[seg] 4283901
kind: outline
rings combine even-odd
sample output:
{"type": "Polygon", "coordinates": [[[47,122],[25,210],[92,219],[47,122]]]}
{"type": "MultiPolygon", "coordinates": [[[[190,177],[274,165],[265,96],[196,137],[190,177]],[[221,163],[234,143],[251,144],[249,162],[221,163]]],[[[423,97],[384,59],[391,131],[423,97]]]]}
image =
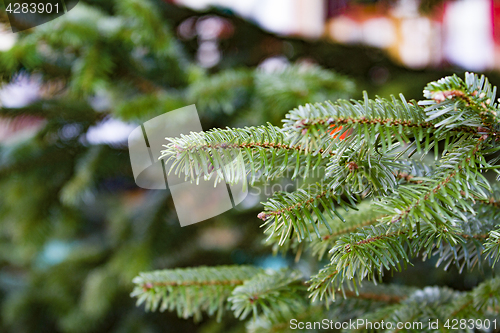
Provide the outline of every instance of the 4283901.
{"type": "Polygon", "coordinates": [[[38,3],[32,2],[34,3],[9,3],[5,11],[8,13],[17,14],[21,14],[21,13],[25,14],[29,13],[33,14],[37,13],[38,14],[44,14],[59,13],[62,8],[60,8],[58,3],[53,4],[51,3],[38,3]]]}
{"type": "Polygon", "coordinates": [[[448,319],[443,326],[450,330],[467,329],[485,329],[487,330],[491,328],[496,331],[497,327],[497,319],[492,320],[486,319],[448,319]]]}

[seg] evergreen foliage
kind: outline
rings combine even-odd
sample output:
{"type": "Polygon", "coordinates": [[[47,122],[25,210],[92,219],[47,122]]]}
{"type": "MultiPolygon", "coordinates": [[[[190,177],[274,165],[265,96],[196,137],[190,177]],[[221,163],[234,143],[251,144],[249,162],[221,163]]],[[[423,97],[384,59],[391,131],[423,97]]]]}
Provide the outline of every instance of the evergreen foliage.
{"type": "MultiPolygon", "coordinates": [[[[307,250],[322,258],[328,253],[329,261],[324,267],[302,278],[280,271],[250,278],[234,288],[228,299],[236,317],[243,318],[252,311],[254,315],[247,326],[250,331],[287,331],[289,320],[300,315],[303,320],[317,317],[317,310],[326,318],[329,310],[319,310],[322,302],[345,314],[349,311],[349,299],[380,303],[353,317],[396,323],[439,319],[442,325],[448,319],[499,318],[499,278],[490,278],[470,292],[458,292],[442,287],[429,287],[419,290],[397,286],[373,285],[366,281],[381,282],[385,274],[403,271],[416,257],[433,258],[446,268],[454,265],[460,270],[494,265],[499,261],[498,188],[493,176],[498,173],[500,116],[496,96],[496,87],[492,87],[484,76],[467,73],[464,80],[455,75],[428,84],[424,90],[424,101],[407,101],[404,97],[383,99],[344,100],[304,105],[294,109],[287,114],[282,128],[271,126],[217,129],[168,139],[161,157],[173,162],[170,171],[195,181],[201,177],[235,183],[247,176],[252,185],[260,178],[271,179],[284,176],[284,170],[292,171],[292,177],[312,178],[310,171],[323,170],[320,181],[306,182],[294,192],[277,192],[267,201],[258,217],[263,220],[268,243],[278,252],[296,251],[297,259],[307,250]],[[298,278],[307,290],[294,287],[298,278]],[[311,302],[301,301],[299,295],[311,302]]],[[[135,296],[142,297],[143,282],[137,280],[135,296]]],[[[170,295],[158,291],[156,296],[170,303],[170,295]]]]}
{"type": "MultiPolygon", "coordinates": [[[[234,37],[224,41],[221,65],[211,69],[200,68],[193,59],[197,41],[179,39],[174,30],[184,19],[206,16],[157,0],[80,0],[79,5],[67,14],[44,25],[19,33],[13,48],[0,52],[0,79],[2,88],[26,77],[40,85],[36,101],[29,100],[22,106],[0,106],[0,122],[8,132],[25,123],[36,125],[24,134],[0,139],[0,332],[80,332],[225,331],[241,328],[233,318],[245,320],[249,332],[289,331],[289,318],[308,320],[328,318],[338,321],[360,318],[404,320],[498,316],[498,279],[488,279],[470,292],[457,292],[444,287],[419,289],[393,284],[357,284],[350,290],[351,277],[388,278],[386,267],[398,269],[415,262],[413,256],[434,257],[442,267],[485,268],[499,261],[498,192],[489,175],[484,180],[479,172],[495,168],[496,102],[489,84],[471,75],[472,87],[454,77],[428,87],[429,110],[400,98],[313,104],[327,99],[350,98],[355,92],[352,80],[327,68],[334,68],[363,80],[363,85],[373,65],[386,66],[391,72],[392,84],[406,90],[431,74],[410,72],[414,80],[407,86],[408,71],[395,66],[373,50],[274,36],[236,17],[213,11],[234,23],[234,37]],[[217,266],[232,263],[255,264],[255,260],[241,259],[240,253],[265,254],[259,245],[258,228],[243,222],[250,212],[234,212],[194,227],[180,229],[168,191],[144,191],[135,186],[124,141],[89,143],[90,132],[108,121],[121,120],[133,126],[174,109],[195,103],[205,128],[269,124],[245,128],[229,128],[173,139],[163,152],[189,180],[204,176],[236,182],[247,176],[252,185],[264,180],[278,181],[287,174],[304,180],[304,186],[293,193],[277,193],[264,205],[264,237],[275,253],[294,252],[300,269],[271,270],[249,265],[217,266]],[[218,227],[239,231],[246,236],[233,253],[222,247],[203,245],[201,241],[218,227]],[[277,53],[261,46],[274,44],[292,63],[279,72],[255,68],[260,61],[277,53]],[[384,201],[405,213],[401,206],[413,208],[392,226],[396,211],[384,211],[384,201]],[[438,206],[420,207],[415,196],[437,196],[438,206]],[[330,277],[333,268],[348,262],[356,267],[356,272],[345,270],[330,277]],[[136,298],[150,310],[162,310],[166,313],[146,313],[134,305],[136,298]],[[436,192],[426,190],[445,181],[454,167],[457,173],[436,192]],[[275,126],[287,111],[298,105],[305,105],[289,112],[284,128],[275,126]],[[202,328],[177,317],[205,320],[202,328]],[[225,163],[241,153],[244,165],[225,163]],[[323,66],[294,61],[301,58],[313,59],[323,66]],[[215,327],[205,313],[223,322],[215,327]],[[309,304],[310,293],[323,300],[309,304]],[[342,257],[345,244],[355,249],[342,257]],[[436,151],[437,163],[425,157],[436,151]],[[398,201],[398,193],[407,193],[406,201],[398,201]],[[325,173],[320,179],[307,176],[317,172],[325,173]],[[305,269],[300,264],[309,260],[314,265],[305,269]],[[203,264],[211,267],[176,268],[203,264]],[[320,273],[314,264],[326,265],[320,273]]],[[[0,9],[0,22],[7,23],[5,12],[0,9]]]]}
{"type": "MultiPolygon", "coordinates": [[[[179,24],[179,17],[199,17],[203,15],[154,0],[82,1],[69,13],[38,27],[18,33],[12,49],[0,52],[0,82],[2,90],[26,79],[36,85],[22,88],[36,90],[36,100],[26,100],[22,106],[0,105],[0,249],[0,302],[0,332],[146,332],[163,330],[166,325],[177,331],[194,331],[194,325],[171,316],[146,314],[134,306],[134,299],[129,297],[133,277],[142,271],[203,263],[213,265],[231,261],[228,250],[202,248],[197,242],[207,231],[204,225],[195,232],[180,228],[169,191],[143,191],[134,184],[125,137],[110,141],[91,142],[91,132],[111,122],[135,127],[154,117],[195,102],[205,127],[236,126],[253,116],[255,121],[276,122],[292,104],[321,101],[327,95],[349,97],[354,87],[351,80],[330,70],[293,62],[281,74],[296,84],[267,90],[274,74],[234,60],[231,68],[206,70],[195,63],[186,42],[177,38],[174,24],[179,24]],[[15,132],[19,124],[33,124],[28,131],[15,132]],[[237,81],[239,73],[244,73],[245,81],[237,81]],[[15,134],[4,138],[4,129],[15,134]]],[[[186,313],[199,319],[202,311],[221,315],[218,301],[229,296],[233,290],[223,287],[227,294],[214,298],[209,296],[196,305],[201,309],[186,313]]],[[[257,39],[239,48],[244,53],[269,34],[239,19],[240,28],[257,39]]],[[[215,223],[215,227],[232,225],[227,217],[215,223]]],[[[248,268],[239,279],[246,279],[257,269],[248,268]]],[[[178,309],[183,316],[185,309],[168,302],[168,309],[178,309]]],[[[5,11],[0,11],[0,22],[7,22],[5,11]]],[[[227,271],[228,276],[237,275],[232,271],[227,271]]],[[[247,251],[252,245],[241,246],[247,251]]]]}

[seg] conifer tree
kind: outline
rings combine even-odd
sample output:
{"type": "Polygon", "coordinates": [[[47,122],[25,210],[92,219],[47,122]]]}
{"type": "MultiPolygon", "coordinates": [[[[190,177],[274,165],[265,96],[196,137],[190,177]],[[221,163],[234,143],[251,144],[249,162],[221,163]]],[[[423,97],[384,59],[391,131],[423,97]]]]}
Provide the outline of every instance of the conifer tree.
{"type": "MultiPolygon", "coordinates": [[[[307,252],[319,259],[327,258],[328,262],[319,270],[306,272],[295,269],[267,270],[251,266],[235,266],[182,268],[142,273],[134,279],[135,288],[132,294],[147,310],[174,311],[181,317],[199,319],[203,312],[221,318],[224,311],[230,311],[237,318],[246,320],[249,332],[294,331],[291,320],[307,322],[329,318],[338,323],[361,319],[371,323],[391,323],[384,330],[395,332],[397,323],[422,323],[423,327],[406,331],[453,330],[453,320],[458,321],[458,331],[498,331],[500,308],[500,278],[492,276],[467,293],[433,285],[422,289],[381,283],[385,275],[401,272],[417,258],[437,258],[437,265],[445,268],[456,266],[460,272],[485,267],[494,267],[500,259],[499,198],[498,194],[500,119],[496,90],[484,76],[466,72],[465,79],[453,75],[427,84],[422,101],[407,101],[404,96],[370,99],[366,94],[362,100],[339,100],[300,106],[288,112],[281,128],[270,124],[251,127],[218,129],[167,139],[161,158],[173,164],[170,171],[194,181],[200,178],[236,183],[247,177],[252,185],[260,179],[278,179],[291,170],[292,177],[310,178],[314,171],[321,170],[321,179],[308,182],[293,192],[277,192],[263,204],[265,209],[259,214],[267,243],[277,252],[294,251],[298,257],[307,252]],[[438,328],[428,325],[438,319],[438,328]],[[497,325],[485,327],[485,322],[497,325]]],[[[364,331],[373,327],[367,325],[355,328],[364,331]]],[[[340,327],[349,332],[352,327],[340,327]]]]}

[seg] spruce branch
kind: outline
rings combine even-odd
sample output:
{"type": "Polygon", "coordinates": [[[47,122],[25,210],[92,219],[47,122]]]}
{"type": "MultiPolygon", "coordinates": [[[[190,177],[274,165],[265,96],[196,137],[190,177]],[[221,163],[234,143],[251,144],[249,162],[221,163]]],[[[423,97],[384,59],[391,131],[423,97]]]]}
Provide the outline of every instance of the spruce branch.
{"type": "Polygon", "coordinates": [[[446,318],[468,319],[471,318],[475,319],[482,318],[484,319],[489,318],[497,318],[500,311],[500,278],[492,278],[481,283],[471,291],[466,293],[457,293],[455,300],[445,305],[440,313],[446,318]]]}
{"type": "Polygon", "coordinates": [[[419,255],[425,257],[438,256],[437,266],[445,263],[445,270],[453,262],[461,269],[465,266],[471,268],[481,260],[481,242],[472,235],[464,235],[461,229],[448,227],[435,228],[425,225],[418,231],[406,231],[381,224],[376,226],[362,227],[349,235],[343,236],[336,240],[330,251],[332,255],[329,264],[310,279],[310,296],[313,300],[317,298],[321,299],[326,295],[335,299],[336,290],[344,291],[344,288],[348,287],[356,292],[363,279],[375,281],[381,278],[386,270],[392,270],[401,271],[407,264],[411,264],[411,259],[419,255]]]}
{"type": "Polygon", "coordinates": [[[382,154],[391,149],[395,141],[402,145],[413,142],[418,152],[427,151],[436,145],[441,140],[446,140],[445,151],[448,144],[451,144],[465,134],[474,134],[480,136],[484,133],[465,122],[452,128],[444,126],[437,121],[428,121],[424,109],[417,105],[415,101],[407,102],[401,94],[400,101],[393,97],[392,100],[381,99],[369,100],[366,94],[363,101],[350,101],[340,100],[335,103],[329,102],[301,106],[289,112],[284,121],[284,130],[288,135],[292,143],[301,145],[313,151],[324,149],[328,152],[334,149],[334,144],[340,144],[340,149],[364,141],[370,146],[376,146],[382,154]]]}
{"type": "Polygon", "coordinates": [[[471,292],[471,294],[473,301],[472,306],[477,310],[486,310],[487,312],[496,313],[498,314],[500,311],[500,278],[493,278],[482,283],[471,292]]]}
{"type": "Polygon", "coordinates": [[[325,177],[328,182],[331,189],[337,193],[342,193],[353,200],[358,196],[363,197],[367,197],[392,193],[398,184],[395,174],[410,171],[410,167],[406,163],[396,160],[398,151],[395,148],[399,145],[394,145],[395,150],[389,151],[383,155],[379,153],[373,147],[363,144],[360,146],[356,145],[343,149],[339,149],[335,155],[331,157],[326,169],[325,177]]]}
{"type": "Polygon", "coordinates": [[[300,272],[287,269],[283,269],[278,271],[271,271],[259,274],[248,280],[234,289],[231,296],[228,300],[232,303],[231,309],[236,317],[243,320],[252,312],[254,320],[260,312],[267,318],[273,321],[277,321],[292,317],[300,312],[304,306],[304,298],[301,291],[305,290],[300,280],[302,276],[300,272]]]}
{"type": "MultiPolygon", "coordinates": [[[[296,260],[299,261],[302,252],[310,250],[313,256],[317,256],[320,261],[331,248],[337,239],[342,236],[355,231],[359,228],[370,225],[376,224],[378,219],[383,215],[372,209],[372,203],[368,201],[363,201],[356,206],[356,210],[352,209],[342,213],[343,221],[336,217],[332,218],[329,214],[324,215],[331,229],[331,232],[326,225],[321,223],[315,222],[321,236],[320,238],[314,236],[311,241],[307,237],[303,240],[298,237],[285,237],[280,245],[281,235],[276,232],[272,234],[273,228],[269,227],[264,232],[267,237],[263,244],[268,244],[273,246],[273,251],[275,254],[279,252],[284,253],[292,249],[296,254],[296,260]]],[[[310,223],[308,227],[310,234],[314,234],[314,226],[310,223]]]]}
{"type": "Polygon", "coordinates": [[[496,95],[496,87],[492,87],[484,75],[480,77],[472,73],[466,73],[464,81],[456,75],[446,77],[434,82],[429,83],[424,90],[424,96],[429,99],[420,103],[422,105],[429,105],[426,109],[428,120],[439,118],[441,125],[449,125],[449,127],[454,127],[463,124],[469,126],[477,127],[478,132],[497,136],[498,122],[497,112],[498,106],[495,99],[496,95]]]}
{"type": "Polygon", "coordinates": [[[255,318],[260,313],[277,320],[292,316],[305,306],[305,299],[303,293],[305,289],[301,281],[302,273],[286,269],[275,271],[270,270],[266,271],[252,266],[219,266],[217,267],[202,267],[156,271],[149,273],[142,273],[133,280],[136,286],[131,296],[137,297],[137,305],[145,303],[147,310],[171,311],[176,310],[178,315],[187,318],[193,316],[195,320],[201,319],[201,313],[206,312],[210,315],[216,314],[219,321],[225,308],[230,304],[235,316],[244,320],[251,312],[255,318]]]}
{"type": "Polygon", "coordinates": [[[259,92],[264,98],[264,103],[274,104],[271,106],[290,104],[285,102],[294,100],[300,102],[291,106],[291,108],[305,100],[309,95],[313,94],[313,100],[324,100],[329,97],[334,99],[344,98],[354,92],[354,82],[348,78],[337,73],[323,69],[316,65],[299,64],[295,65],[287,66],[284,70],[271,72],[259,71],[256,74],[256,87],[259,92]],[[282,101],[273,101],[276,95],[282,96],[282,101]],[[286,99],[285,94],[291,96],[286,99]]]}
{"type": "MultiPolygon", "coordinates": [[[[301,228],[299,228],[299,237],[292,237],[295,229],[291,229],[289,234],[276,233],[274,228],[269,227],[263,232],[268,236],[266,243],[274,244],[273,249],[274,253],[280,252],[285,253],[291,248],[297,253],[296,260],[300,258],[302,250],[311,247],[314,255],[319,255],[320,259],[338,237],[356,230],[357,228],[378,223],[378,219],[387,216],[373,209],[372,203],[362,201],[356,205],[356,210],[352,209],[342,214],[343,220],[337,219],[337,215],[333,215],[323,206],[318,207],[328,223],[317,223],[323,220],[317,218],[318,214],[314,210],[309,209],[310,216],[315,223],[309,223],[305,234],[308,236],[318,230],[321,237],[314,237],[310,242],[308,237],[300,237],[301,228]]],[[[375,188],[385,182],[394,188],[398,186],[394,182],[398,179],[420,183],[419,176],[429,173],[431,169],[420,163],[392,163],[388,160],[388,166],[384,165],[384,160],[380,165],[383,171],[377,172],[377,155],[371,160],[364,161],[357,157],[356,161],[361,165],[370,163],[362,170],[349,170],[349,164],[354,162],[353,157],[346,154],[342,162],[345,166],[338,165],[339,174],[333,175],[330,181],[326,180],[327,186],[322,187],[341,193],[347,189],[348,199],[357,200],[351,193],[350,187],[359,188],[358,192],[367,195],[366,189],[371,186],[365,179],[373,180],[375,188]],[[385,175],[388,180],[378,179],[375,175],[385,175]],[[356,177],[352,177],[352,174],[359,173],[356,177]],[[392,170],[391,175],[388,170],[392,170]],[[408,173],[400,170],[408,171],[408,173]]],[[[268,208],[268,202],[277,201],[288,208],[266,210],[259,214],[259,218],[264,219],[269,225],[273,222],[272,218],[281,215],[287,210],[289,211],[297,206],[302,207],[314,202],[314,196],[303,198],[291,206],[287,206],[286,198],[294,194],[276,193],[264,206],[268,208]],[[283,195],[286,199],[280,199],[283,195]]],[[[318,185],[307,185],[303,191],[314,189],[313,194],[318,193],[320,199],[325,192],[321,192],[318,185]]],[[[331,160],[328,165],[330,176],[334,165],[331,160]]],[[[363,152],[355,151],[355,154],[363,155],[363,152]]],[[[280,223],[276,229],[280,229],[280,223]]]]}
{"type": "Polygon", "coordinates": [[[318,183],[299,189],[291,193],[285,192],[277,192],[264,204],[265,210],[259,214],[259,218],[265,221],[262,226],[268,226],[265,232],[269,231],[268,239],[276,235],[280,239],[278,244],[282,245],[287,238],[292,238],[295,232],[298,243],[307,237],[312,240],[310,228],[312,227],[317,237],[321,239],[321,234],[317,226],[317,222],[321,222],[326,227],[330,233],[333,231],[325,215],[328,214],[330,219],[338,218],[342,221],[346,221],[339,212],[335,205],[337,204],[345,210],[356,209],[353,202],[350,203],[343,200],[340,196],[330,192],[330,188],[318,183]]]}
{"type": "MultiPolygon", "coordinates": [[[[450,330],[443,327],[449,319],[463,319],[476,321],[478,319],[494,319],[498,308],[499,279],[493,279],[484,282],[469,292],[458,292],[446,287],[428,287],[419,289],[396,286],[364,286],[359,289],[375,290],[371,292],[359,292],[359,298],[346,293],[346,298],[337,300],[334,307],[326,310],[317,305],[310,306],[294,318],[299,322],[321,322],[324,318],[334,322],[347,323],[347,328],[342,331],[351,332],[363,332],[372,330],[376,323],[384,322],[386,328],[390,322],[394,331],[399,331],[396,323],[420,323],[421,327],[411,327],[416,331],[430,331],[429,323],[438,320],[439,330],[444,331],[450,330]],[[363,320],[364,326],[357,324],[353,330],[349,324],[350,320],[363,320]],[[378,297],[362,297],[370,294],[378,297]],[[382,297],[376,296],[383,291],[382,297]]],[[[250,321],[247,326],[247,330],[251,332],[291,332],[290,321],[272,322],[262,315],[256,320],[250,321]]]]}
{"type": "MultiPolygon", "coordinates": [[[[374,285],[370,284],[360,288],[359,294],[347,291],[345,293],[346,298],[338,299],[334,304],[328,303],[327,308],[322,304],[314,303],[304,307],[302,311],[293,317],[299,322],[320,322],[325,319],[331,320],[334,322],[342,322],[354,318],[358,315],[362,315],[367,312],[371,313],[381,308],[386,309],[398,304],[403,301],[417,289],[413,288],[394,285],[374,285]]],[[[292,332],[295,330],[290,327],[290,320],[272,321],[262,315],[248,322],[246,331],[253,332],[292,332]]]]}
{"type": "MultiPolygon", "coordinates": [[[[381,307],[377,310],[361,317],[366,322],[374,323],[383,321],[395,324],[399,322],[404,323],[420,322],[423,325],[418,330],[429,331],[433,328],[428,327],[429,322],[438,320],[438,329],[444,331],[450,329],[443,327],[450,320],[464,319],[468,320],[487,319],[494,319],[498,313],[498,306],[499,302],[498,293],[500,286],[498,277],[484,282],[483,282],[471,291],[467,292],[457,292],[445,287],[427,287],[421,290],[417,290],[408,295],[408,297],[400,302],[391,306],[381,307]]],[[[367,328],[360,327],[360,332],[367,328]]]]}
{"type": "Polygon", "coordinates": [[[491,187],[484,177],[477,171],[478,167],[489,168],[489,164],[485,164],[484,158],[479,152],[481,147],[484,143],[482,138],[475,140],[470,138],[463,140],[461,145],[448,152],[443,157],[431,176],[419,179],[420,183],[399,186],[397,195],[383,199],[378,204],[382,212],[391,215],[381,220],[393,223],[404,221],[401,225],[413,228],[418,227],[421,221],[431,225],[440,224],[447,224],[456,219],[466,219],[461,210],[474,212],[467,200],[473,201],[475,197],[486,200],[487,194],[491,191],[491,187]],[[395,211],[396,215],[390,214],[395,211]]]}
{"type": "Polygon", "coordinates": [[[247,173],[251,175],[250,184],[255,183],[259,179],[272,179],[284,176],[286,172],[293,172],[292,179],[300,174],[306,177],[309,172],[325,166],[327,162],[319,155],[315,156],[306,153],[304,149],[298,146],[292,146],[286,139],[279,128],[270,125],[251,128],[215,130],[201,133],[193,133],[176,138],[169,138],[170,144],[164,145],[166,149],[161,151],[160,159],[165,159],[166,164],[172,162],[169,171],[179,175],[183,173],[188,178],[196,180],[203,176],[209,180],[214,174],[216,182],[224,179],[229,183],[236,183],[246,177],[247,173]],[[243,163],[239,163],[239,157],[241,153],[243,163]],[[302,173],[301,168],[307,170],[302,173]]]}
{"type": "Polygon", "coordinates": [[[493,261],[493,265],[495,265],[500,259],[500,226],[497,226],[495,229],[491,230],[487,239],[486,240],[485,245],[484,243],[485,248],[484,252],[486,256],[489,256],[493,261]]]}
{"type": "Polygon", "coordinates": [[[365,93],[364,101],[353,101],[339,100],[334,104],[330,102],[320,103],[313,105],[309,104],[296,108],[288,113],[284,122],[284,130],[291,138],[292,142],[306,146],[313,150],[325,146],[325,141],[336,141],[331,139],[332,128],[342,126],[341,131],[335,134],[337,140],[342,139],[342,135],[350,133],[349,137],[360,138],[367,134],[367,141],[370,137],[375,143],[375,134],[379,133],[382,142],[393,142],[392,134],[399,140],[404,141],[402,135],[407,139],[403,131],[403,126],[410,128],[421,128],[420,124],[425,121],[419,108],[408,103],[404,100],[400,101],[395,100],[389,101],[381,99],[370,100],[365,93]],[[379,131],[380,126],[385,126],[385,131],[379,131]],[[373,127],[374,131],[370,134],[368,128],[373,127]],[[305,132],[309,135],[304,136],[305,132]]]}
{"type": "Polygon", "coordinates": [[[235,286],[243,284],[247,280],[261,272],[263,270],[250,266],[221,266],[217,267],[202,267],[187,269],[179,269],[156,271],[148,273],[142,273],[133,280],[135,287],[131,297],[137,297],[137,305],[144,303],[147,310],[155,311],[176,310],[179,317],[187,318],[193,316],[195,320],[201,320],[201,312],[207,312],[210,316],[217,312],[217,319],[220,320],[230,295],[235,286]]]}

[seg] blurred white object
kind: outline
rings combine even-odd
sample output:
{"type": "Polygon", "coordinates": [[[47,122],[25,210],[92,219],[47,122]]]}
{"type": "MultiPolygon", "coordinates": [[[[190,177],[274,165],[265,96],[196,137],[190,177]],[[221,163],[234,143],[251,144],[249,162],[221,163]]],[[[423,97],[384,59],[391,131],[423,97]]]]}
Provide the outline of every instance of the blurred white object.
{"type": "Polygon", "coordinates": [[[417,17],[420,16],[418,6],[419,8],[420,0],[399,0],[396,4],[394,9],[392,10],[392,14],[394,17],[403,18],[417,17]]]}
{"type": "Polygon", "coordinates": [[[282,72],[289,66],[289,62],[286,57],[281,56],[279,57],[271,57],[266,59],[259,64],[258,68],[262,70],[267,73],[278,72],[282,72]]]}
{"type": "Polygon", "coordinates": [[[15,43],[17,38],[15,34],[5,25],[4,24],[0,24],[0,51],[7,51],[11,49],[15,43]]]}
{"type": "MultiPolygon", "coordinates": [[[[41,95],[41,79],[39,76],[24,74],[19,74],[12,78],[11,82],[3,86],[0,90],[0,107],[11,108],[20,108],[28,105],[40,99],[41,95]]],[[[27,138],[35,134],[37,130],[41,128],[45,122],[41,117],[25,115],[9,118],[0,118],[0,142],[4,143],[13,142],[27,138]]]]}
{"type": "Polygon", "coordinates": [[[362,37],[362,32],[361,25],[346,16],[340,16],[331,22],[329,32],[333,39],[339,42],[349,44],[357,43],[361,41],[362,37]]]}
{"type": "Polygon", "coordinates": [[[325,9],[326,7],[323,0],[297,0],[295,15],[296,24],[294,29],[294,33],[309,38],[319,38],[324,34],[325,28],[325,9]]]}
{"type": "Polygon", "coordinates": [[[210,41],[201,41],[197,53],[197,59],[199,63],[202,67],[209,68],[215,66],[220,60],[221,56],[220,51],[218,47],[218,43],[215,41],[208,40],[210,41]]]}
{"type": "Polygon", "coordinates": [[[18,108],[23,107],[32,103],[41,98],[40,97],[41,79],[37,76],[31,76],[27,74],[20,74],[15,76],[10,83],[3,86],[0,90],[0,103],[3,107],[12,108],[18,108]]]}
{"type": "Polygon", "coordinates": [[[432,39],[437,37],[432,35],[433,28],[430,19],[423,17],[412,18],[404,19],[401,24],[401,31],[402,39],[399,45],[399,54],[402,62],[407,66],[413,68],[422,68],[428,65],[431,61],[431,49],[433,46],[432,39]]]}
{"type": "Polygon", "coordinates": [[[323,34],[325,21],[324,18],[324,5],[323,0],[259,0],[255,7],[252,16],[263,28],[276,33],[287,35],[299,35],[310,38],[318,38],[323,34]]]}
{"type": "Polygon", "coordinates": [[[91,144],[126,144],[128,139],[129,134],[136,128],[136,125],[129,124],[117,119],[109,118],[104,120],[96,125],[89,128],[86,134],[86,140],[91,144]]]}
{"type": "Polygon", "coordinates": [[[444,49],[445,57],[450,61],[469,70],[478,71],[482,71],[493,66],[494,62],[494,44],[492,32],[491,11],[491,0],[463,0],[447,3],[443,24],[445,37],[444,40],[444,49]]]}
{"type": "Polygon", "coordinates": [[[233,10],[237,13],[242,16],[249,16],[252,12],[256,3],[260,0],[240,0],[236,1],[232,0],[176,0],[176,2],[181,4],[192,8],[198,10],[204,10],[212,6],[216,6],[220,7],[229,8],[233,10]]]}
{"type": "Polygon", "coordinates": [[[396,38],[396,33],[394,25],[388,18],[376,18],[370,19],[365,22],[362,27],[363,35],[363,41],[368,45],[380,48],[388,48],[395,42],[396,38]]]}
{"type": "Polygon", "coordinates": [[[262,0],[257,3],[252,16],[262,27],[270,31],[282,34],[289,34],[293,32],[296,25],[295,14],[296,7],[295,4],[296,0],[262,0]]]}
{"type": "Polygon", "coordinates": [[[199,19],[198,20],[195,25],[196,27],[196,31],[199,37],[203,40],[216,40],[219,36],[224,28],[224,20],[216,16],[207,16],[199,19]]]}

